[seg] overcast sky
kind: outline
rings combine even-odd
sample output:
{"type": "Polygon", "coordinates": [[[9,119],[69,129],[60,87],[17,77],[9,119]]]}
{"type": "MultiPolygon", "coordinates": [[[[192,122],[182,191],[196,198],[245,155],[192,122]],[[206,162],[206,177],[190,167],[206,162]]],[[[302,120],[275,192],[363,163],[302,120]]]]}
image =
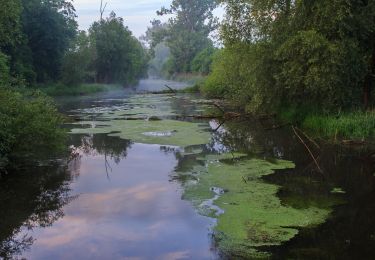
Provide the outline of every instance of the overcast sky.
{"type": "MultiPolygon", "coordinates": [[[[149,25],[151,20],[158,18],[155,12],[163,6],[168,7],[173,0],[103,0],[103,2],[108,2],[106,10],[106,16],[113,10],[117,15],[122,17],[125,19],[125,23],[137,38],[144,33],[149,25]]],[[[84,30],[88,29],[93,22],[99,18],[100,14],[99,10],[100,8],[100,0],[74,0],[74,5],[77,11],[79,27],[84,30]]]]}
{"type": "MultiPolygon", "coordinates": [[[[103,0],[103,2],[108,2],[106,10],[106,16],[113,10],[119,16],[124,18],[126,27],[127,25],[136,37],[138,37],[145,33],[146,29],[150,25],[150,21],[156,18],[166,22],[167,17],[158,17],[155,12],[163,6],[169,7],[172,1],[173,0],[103,0]]],[[[100,10],[100,0],[74,0],[74,5],[76,9],[78,17],[79,29],[86,30],[96,20],[98,20],[100,15],[99,8],[100,10]]],[[[221,9],[215,10],[215,15],[221,17],[224,11],[221,9]]]]}

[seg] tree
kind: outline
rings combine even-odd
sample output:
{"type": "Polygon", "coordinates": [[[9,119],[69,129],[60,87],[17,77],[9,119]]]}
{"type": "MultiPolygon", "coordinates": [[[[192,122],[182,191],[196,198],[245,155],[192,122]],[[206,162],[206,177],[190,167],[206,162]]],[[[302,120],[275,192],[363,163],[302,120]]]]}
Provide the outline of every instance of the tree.
{"type": "Polygon", "coordinates": [[[123,19],[117,16],[113,11],[109,17],[93,24],[89,29],[90,39],[91,43],[95,50],[94,66],[96,70],[96,81],[102,83],[120,83],[125,85],[134,83],[136,80],[145,75],[146,71],[147,56],[143,47],[139,41],[134,37],[128,28],[124,26],[123,19]]]}
{"type": "Polygon", "coordinates": [[[217,2],[214,0],[194,0],[190,1],[174,0],[169,8],[162,7],[160,11],[156,12],[159,16],[172,14],[175,16],[169,19],[168,23],[166,25],[162,25],[159,21],[153,21],[153,26],[151,32],[151,47],[155,47],[160,42],[165,41],[171,52],[171,58],[169,62],[170,73],[189,72],[191,71],[191,63],[196,55],[207,47],[212,46],[212,42],[209,38],[210,33],[217,27],[217,20],[213,15],[213,11],[217,6],[217,2]]]}
{"type": "Polygon", "coordinates": [[[57,80],[60,75],[62,60],[72,41],[76,35],[77,28],[77,24],[75,20],[75,10],[71,2],[67,0],[48,0],[44,1],[38,0],[23,0],[23,12],[22,17],[23,31],[26,36],[27,41],[27,45],[31,53],[31,61],[37,77],[37,81],[42,83],[51,80],[57,80]]]}
{"type": "Polygon", "coordinates": [[[22,8],[21,4],[19,0],[0,0],[0,48],[3,52],[7,52],[11,48],[15,46],[20,42],[21,38],[21,12],[22,8]]]}
{"type": "MultiPolygon", "coordinates": [[[[223,54],[227,60],[232,60],[229,56],[236,57],[238,53],[252,58],[246,60],[238,57],[238,72],[234,71],[231,63],[225,64],[218,61],[214,68],[233,73],[235,75],[219,76],[214,70],[214,74],[223,82],[219,86],[226,87],[231,91],[224,91],[231,99],[239,100],[251,110],[274,110],[284,103],[300,106],[310,105],[324,109],[340,109],[358,105],[362,99],[365,106],[369,105],[374,78],[375,64],[374,42],[375,38],[375,1],[347,1],[343,0],[331,1],[318,0],[316,1],[240,0],[223,1],[226,7],[226,18],[221,29],[221,36],[227,50],[223,54]],[[237,87],[232,84],[236,74],[241,79],[242,83],[237,80],[237,87]]],[[[208,81],[214,82],[215,78],[208,81]]]]}
{"type": "Polygon", "coordinates": [[[89,35],[84,31],[80,31],[68,52],[65,54],[62,65],[62,72],[61,78],[63,83],[69,86],[77,85],[83,82],[95,82],[95,70],[93,66],[93,61],[95,58],[95,50],[92,48],[89,35]]]}

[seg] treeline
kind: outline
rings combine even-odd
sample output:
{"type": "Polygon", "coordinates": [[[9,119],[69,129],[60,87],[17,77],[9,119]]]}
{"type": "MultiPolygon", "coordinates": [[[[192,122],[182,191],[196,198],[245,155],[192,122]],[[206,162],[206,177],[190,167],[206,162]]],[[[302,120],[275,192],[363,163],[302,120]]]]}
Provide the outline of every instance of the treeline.
{"type": "Polygon", "coordinates": [[[124,86],[135,83],[138,79],[145,75],[147,68],[147,53],[141,44],[124,24],[123,19],[118,17],[112,12],[109,17],[93,23],[88,32],[78,31],[74,6],[70,0],[0,0],[0,154],[0,173],[19,157],[33,157],[41,151],[46,149],[50,151],[63,147],[65,133],[60,127],[63,121],[51,99],[40,92],[24,91],[56,83],[59,88],[65,88],[68,84],[71,88],[75,88],[81,83],[116,83],[124,86]],[[24,94],[19,93],[20,89],[24,94]]]}
{"type": "Polygon", "coordinates": [[[146,76],[148,57],[146,51],[139,41],[134,37],[129,29],[124,26],[123,18],[117,17],[113,11],[108,18],[93,23],[88,32],[80,31],[71,47],[63,59],[62,68],[62,80],[64,84],[73,85],[84,82],[99,83],[106,83],[104,84],[117,83],[127,85],[136,83],[139,78],[146,76]]]}
{"type": "Polygon", "coordinates": [[[212,72],[203,89],[208,95],[228,98],[251,112],[274,112],[283,107],[293,107],[300,111],[309,108],[320,111],[337,111],[362,107],[368,108],[372,105],[375,65],[375,0],[359,1],[339,0],[335,1],[319,0],[284,1],[272,0],[232,0],[223,2],[226,10],[225,19],[221,27],[220,35],[225,47],[220,52],[213,63],[212,72]]]}
{"type": "Polygon", "coordinates": [[[172,15],[168,22],[163,23],[159,20],[152,21],[152,26],[148,28],[146,35],[142,38],[149,44],[151,51],[151,55],[154,59],[150,68],[154,73],[163,76],[172,77],[177,74],[196,73],[208,75],[214,54],[217,50],[214,45],[210,35],[218,26],[218,22],[212,13],[218,5],[217,0],[194,0],[190,1],[180,0],[173,0],[169,8],[163,7],[156,13],[161,16],[172,15]]]}
{"type": "Polygon", "coordinates": [[[88,32],[78,31],[74,6],[70,0],[0,0],[1,7],[0,14],[0,65],[2,81],[16,86],[23,85],[47,84],[60,81],[70,85],[84,82],[93,83],[117,83],[125,85],[133,83],[138,79],[145,75],[147,59],[146,52],[141,44],[124,24],[123,19],[118,17],[112,12],[109,17],[93,23],[88,32]]]}

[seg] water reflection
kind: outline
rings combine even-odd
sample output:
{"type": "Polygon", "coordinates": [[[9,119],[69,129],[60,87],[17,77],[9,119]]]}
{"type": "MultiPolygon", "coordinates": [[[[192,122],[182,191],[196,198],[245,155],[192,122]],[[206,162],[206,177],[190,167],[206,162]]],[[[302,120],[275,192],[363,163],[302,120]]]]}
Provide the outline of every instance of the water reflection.
{"type": "Polygon", "coordinates": [[[70,196],[69,191],[69,184],[71,177],[66,166],[57,163],[52,165],[40,167],[35,167],[27,171],[18,172],[2,178],[0,184],[0,206],[1,210],[0,217],[0,257],[7,259],[16,257],[31,247],[35,239],[32,234],[33,229],[41,227],[48,227],[64,216],[62,207],[70,202],[74,197],[70,196]]]}
{"type": "Polygon", "coordinates": [[[103,135],[73,137],[72,143],[79,156],[71,170],[79,169],[79,174],[73,173],[74,177],[70,185],[70,195],[77,198],[68,204],[59,204],[59,212],[65,217],[53,220],[54,224],[45,229],[45,225],[40,225],[30,230],[21,230],[18,237],[28,234],[33,238],[33,245],[21,255],[29,259],[104,259],[108,258],[167,259],[189,258],[194,259],[213,259],[215,254],[211,249],[210,228],[212,224],[212,220],[197,214],[188,202],[182,202],[179,183],[170,183],[170,174],[177,162],[171,147],[169,153],[167,147],[163,150],[157,145],[134,144],[130,142],[103,135]],[[110,179],[105,178],[106,167],[104,161],[107,161],[111,168],[110,179]]]}
{"type": "MultiPolygon", "coordinates": [[[[374,148],[352,149],[324,144],[314,151],[325,174],[318,173],[310,156],[288,128],[273,130],[264,130],[273,122],[247,121],[209,122],[213,130],[211,142],[206,145],[191,146],[183,149],[177,147],[139,144],[102,134],[90,135],[72,135],[69,143],[73,149],[70,164],[58,163],[36,167],[8,176],[0,181],[0,258],[15,258],[20,255],[32,259],[115,259],[119,258],[150,259],[212,259],[218,257],[213,246],[212,227],[214,220],[197,214],[190,202],[181,200],[181,189],[191,176],[176,176],[175,171],[185,172],[203,161],[197,162],[197,157],[212,153],[240,152],[267,160],[277,158],[295,161],[296,169],[287,172],[281,171],[264,178],[267,182],[280,185],[279,198],[283,205],[296,208],[307,208],[311,206],[334,209],[329,220],[319,227],[301,230],[295,238],[281,246],[267,249],[278,259],[337,258],[370,259],[375,253],[375,203],[373,199],[375,194],[374,162],[371,152],[374,148]],[[342,188],[346,194],[331,194],[334,187],[342,188]]],[[[171,99],[170,107],[184,116],[199,113],[206,106],[179,97],[171,99]]],[[[124,103],[122,99],[98,99],[72,103],[64,109],[69,112],[73,107],[84,108],[117,106],[124,103]]],[[[188,118],[202,123],[207,121],[188,118]]]]}
{"type": "Polygon", "coordinates": [[[239,151],[249,153],[253,156],[265,158],[280,158],[290,160],[296,163],[296,169],[292,171],[292,174],[281,171],[263,178],[268,182],[280,185],[279,197],[283,205],[298,208],[307,208],[311,206],[323,208],[333,208],[333,212],[327,222],[315,228],[302,229],[298,235],[290,241],[279,247],[269,249],[276,259],[372,259],[375,252],[375,192],[375,168],[374,147],[351,147],[329,144],[324,142],[320,142],[320,149],[312,148],[324,173],[320,173],[317,169],[315,164],[303,145],[296,138],[289,127],[270,131],[266,130],[260,121],[250,122],[233,121],[226,122],[223,128],[213,134],[213,142],[208,146],[210,150],[239,151]],[[346,193],[333,195],[332,190],[338,186],[346,193]]]}

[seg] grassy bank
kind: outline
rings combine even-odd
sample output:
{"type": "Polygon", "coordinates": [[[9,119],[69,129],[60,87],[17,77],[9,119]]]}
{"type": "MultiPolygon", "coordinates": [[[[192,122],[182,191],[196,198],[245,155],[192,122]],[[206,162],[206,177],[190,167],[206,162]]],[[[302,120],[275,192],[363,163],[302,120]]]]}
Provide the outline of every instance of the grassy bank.
{"type": "Polygon", "coordinates": [[[75,86],[69,86],[61,84],[49,84],[51,85],[46,85],[38,86],[36,87],[46,94],[50,96],[74,96],[92,94],[102,92],[104,92],[117,89],[121,89],[120,85],[95,84],[82,84],[75,86]]]}
{"type": "Polygon", "coordinates": [[[316,137],[321,137],[326,139],[341,140],[345,139],[358,140],[375,139],[375,110],[365,111],[359,110],[343,112],[334,114],[335,113],[326,113],[315,111],[311,109],[301,109],[298,112],[294,109],[282,109],[279,113],[279,118],[283,121],[289,122],[300,126],[311,134],[316,137]]]}

